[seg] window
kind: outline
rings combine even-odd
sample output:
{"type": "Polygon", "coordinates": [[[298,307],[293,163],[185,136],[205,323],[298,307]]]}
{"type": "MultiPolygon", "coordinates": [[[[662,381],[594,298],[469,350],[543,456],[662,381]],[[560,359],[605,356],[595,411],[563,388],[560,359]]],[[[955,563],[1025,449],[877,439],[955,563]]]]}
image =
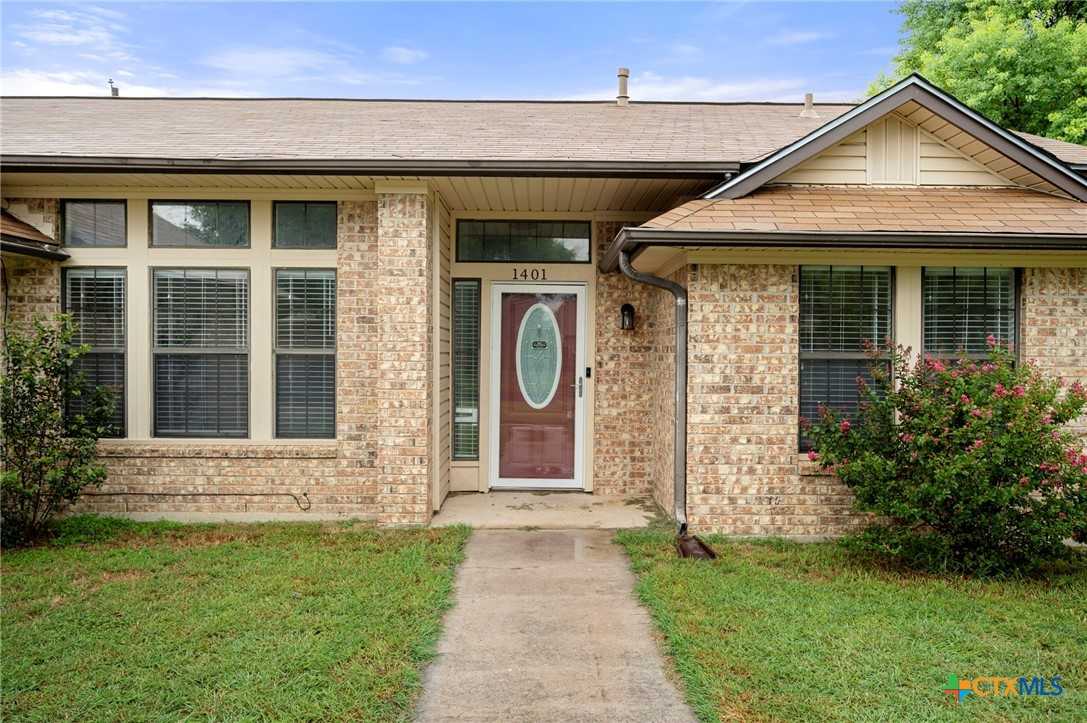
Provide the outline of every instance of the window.
{"type": "Polygon", "coordinates": [[[151,201],[151,246],[163,247],[247,247],[249,243],[249,201],[151,201]]]}
{"type": "Polygon", "coordinates": [[[991,334],[1004,343],[1016,340],[1016,274],[1013,269],[995,268],[978,268],[926,267],[923,271],[923,344],[925,353],[936,355],[955,355],[961,353],[976,356],[984,356],[988,349],[986,338],[991,334]]]}
{"type": "Polygon", "coordinates": [[[463,220],[458,222],[457,239],[457,260],[461,262],[509,262],[564,263],[577,262],[586,263],[590,261],[591,224],[587,222],[547,221],[483,221],[463,220]]]}
{"type": "Polygon", "coordinates": [[[155,436],[168,437],[245,437],[248,433],[248,397],[249,393],[248,332],[249,280],[248,271],[218,269],[154,269],[153,274],[153,407],[155,436]]]}
{"type": "MultiPolygon", "coordinates": [[[[90,352],[77,361],[76,371],[83,373],[88,385],[109,387],[115,395],[115,407],[110,426],[109,437],[124,437],[125,430],[125,270],[118,268],[67,268],[63,269],[62,295],[64,311],[72,316],[80,327],[74,343],[90,345],[90,352]]],[[[74,399],[68,400],[66,412],[70,415],[81,413],[84,408],[85,400],[74,399]]]]}
{"type": "Polygon", "coordinates": [[[61,204],[61,214],[63,233],[63,245],[75,247],[126,247],[126,202],[122,200],[104,201],[80,200],[63,200],[61,204]]]}
{"type": "Polygon", "coordinates": [[[275,335],[276,401],[275,424],[277,438],[335,438],[335,424],[336,277],[334,270],[312,269],[278,269],[276,273],[275,335]]]}
{"type": "Polygon", "coordinates": [[[273,207],[274,221],[273,245],[277,248],[322,249],[335,249],[337,237],[337,204],[333,202],[295,202],[275,202],[273,207]]]}
{"type": "MultiPolygon", "coordinates": [[[[829,407],[848,417],[856,412],[859,400],[856,380],[859,375],[871,383],[870,362],[863,349],[866,341],[882,344],[891,334],[892,271],[888,267],[802,266],[800,272],[800,417],[817,420],[820,406],[829,407]]],[[[810,448],[810,441],[801,436],[801,449],[810,448]]]]}
{"type": "Polygon", "coordinates": [[[480,281],[476,279],[454,279],[453,284],[453,328],[452,333],[453,355],[453,405],[454,409],[452,455],[454,460],[477,460],[479,455],[479,379],[480,357],[480,281]]]}

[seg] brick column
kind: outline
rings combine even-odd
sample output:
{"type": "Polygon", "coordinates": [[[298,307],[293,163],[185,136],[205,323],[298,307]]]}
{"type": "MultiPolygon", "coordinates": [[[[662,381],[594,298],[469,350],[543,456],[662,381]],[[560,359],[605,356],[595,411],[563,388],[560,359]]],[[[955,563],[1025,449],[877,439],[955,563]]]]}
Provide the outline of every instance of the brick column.
{"type": "Polygon", "coordinates": [[[429,498],[431,459],[431,367],[431,253],[428,232],[427,196],[423,193],[378,193],[377,209],[376,270],[377,369],[374,376],[377,417],[374,421],[378,480],[381,490],[379,500],[379,523],[386,525],[420,525],[429,522],[430,510],[429,498]]]}

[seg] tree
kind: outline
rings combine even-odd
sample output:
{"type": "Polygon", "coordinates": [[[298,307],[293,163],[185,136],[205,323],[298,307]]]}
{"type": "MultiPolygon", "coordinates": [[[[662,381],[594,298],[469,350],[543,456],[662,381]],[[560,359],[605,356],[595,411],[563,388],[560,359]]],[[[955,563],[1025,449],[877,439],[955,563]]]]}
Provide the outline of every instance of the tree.
{"type": "Polygon", "coordinates": [[[4,364],[0,379],[0,459],[3,465],[0,487],[0,530],[4,546],[28,543],[43,532],[45,526],[64,504],[73,502],[86,487],[101,485],[106,476],[105,468],[96,462],[97,439],[108,431],[114,406],[112,393],[105,387],[90,387],[75,365],[89,350],[89,346],[72,344],[78,327],[69,315],[58,315],[52,322],[36,321],[30,334],[10,329],[5,338],[4,364]],[[66,414],[66,408],[79,410],[66,414]],[[77,399],[80,404],[66,404],[77,399]]]}
{"type": "Polygon", "coordinates": [[[900,53],[895,57],[892,75],[881,75],[869,90],[874,94],[913,72],[919,73],[1002,126],[1077,143],[1087,143],[1087,2],[1058,0],[905,0],[897,10],[904,18],[900,53]]]}

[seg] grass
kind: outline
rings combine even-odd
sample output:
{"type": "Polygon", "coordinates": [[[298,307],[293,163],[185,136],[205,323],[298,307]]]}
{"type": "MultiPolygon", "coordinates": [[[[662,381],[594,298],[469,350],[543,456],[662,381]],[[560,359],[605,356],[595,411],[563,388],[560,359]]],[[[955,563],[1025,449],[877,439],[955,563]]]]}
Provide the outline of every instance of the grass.
{"type": "Polygon", "coordinates": [[[638,579],[637,592],[654,619],[698,717],[704,721],[948,721],[1087,720],[1087,566],[1058,573],[1046,580],[988,581],[933,577],[882,569],[860,561],[835,544],[800,544],[777,541],[744,543],[709,537],[721,557],[714,562],[677,559],[669,531],[620,531],[618,541],[627,551],[638,579]],[[984,676],[1061,675],[1065,693],[1060,697],[969,698],[957,706],[942,694],[949,675],[970,678],[984,676]]]}
{"type": "Polygon", "coordinates": [[[433,653],[443,613],[451,603],[453,574],[470,531],[466,528],[379,531],[360,524],[179,525],[82,517],[63,520],[51,545],[4,553],[2,585],[2,718],[6,721],[114,720],[118,721],[235,720],[396,720],[408,717],[420,684],[420,669],[433,653]]]}

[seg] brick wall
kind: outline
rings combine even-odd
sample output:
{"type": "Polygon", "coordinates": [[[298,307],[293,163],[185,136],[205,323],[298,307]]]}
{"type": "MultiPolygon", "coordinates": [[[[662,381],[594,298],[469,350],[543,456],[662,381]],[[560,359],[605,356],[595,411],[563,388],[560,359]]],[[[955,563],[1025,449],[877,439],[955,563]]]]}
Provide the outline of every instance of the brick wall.
{"type": "Polygon", "coordinates": [[[859,519],[850,513],[850,496],[845,487],[829,478],[803,475],[797,447],[798,383],[798,296],[796,267],[780,265],[704,265],[689,268],[688,286],[691,306],[689,363],[688,510],[692,529],[715,530],[731,534],[812,538],[837,534],[859,519]]]}
{"type": "MultiPolygon", "coordinates": [[[[649,389],[650,438],[652,495],[654,500],[666,514],[672,515],[674,511],[674,430],[675,394],[674,378],[675,370],[675,298],[666,290],[653,290],[646,311],[646,320],[652,320],[651,349],[649,372],[645,382],[649,389]]],[[[670,276],[671,280],[685,286],[688,282],[686,269],[681,269],[670,276]]]]}
{"type": "MultiPolygon", "coordinates": [[[[646,285],[636,283],[621,274],[597,274],[595,316],[596,338],[596,359],[594,371],[594,493],[613,495],[647,495],[654,487],[654,459],[651,380],[656,329],[659,319],[650,310],[659,292],[646,285]],[[635,330],[624,331],[619,328],[620,308],[625,302],[635,306],[637,320],[635,330]]],[[[619,223],[596,223],[595,228],[596,259],[600,258],[623,224],[619,223]]]]}
{"type": "MultiPolygon", "coordinates": [[[[3,281],[6,306],[3,310],[5,331],[8,324],[15,328],[26,328],[35,317],[47,317],[60,310],[60,277],[59,264],[54,261],[15,256],[8,256],[3,259],[3,281]]],[[[53,238],[58,233],[57,216],[58,203],[56,199],[44,199],[4,198],[3,206],[20,219],[53,238]]]]}
{"type": "MultiPolygon", "coordinates": [[[[1022,358],[1032,362],[1047,375],[1063,378],[1067,383],[1078,381],[1087,385],[1087,268],[1025,269],[1022,281],[1021,301],[1022,323],[1021,334],[1022,358]]],[[[1074,427],[1087,439],[1087,415],[1081,418],[1074,427]]]]}

